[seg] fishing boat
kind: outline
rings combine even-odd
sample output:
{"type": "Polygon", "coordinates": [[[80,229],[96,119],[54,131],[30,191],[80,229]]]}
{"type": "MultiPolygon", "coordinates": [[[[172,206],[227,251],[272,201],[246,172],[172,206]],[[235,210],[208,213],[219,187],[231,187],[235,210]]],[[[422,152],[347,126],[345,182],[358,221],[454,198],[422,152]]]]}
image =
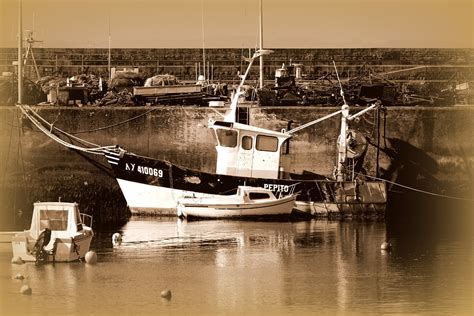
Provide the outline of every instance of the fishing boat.
{"type": "Polygon", "coordinates": [[[339,110],[292,129],[277,131],[250,125],[248,121],[239,121],[239,98],[244,93],[243,87],[254,60],[272,51],[267,50],[258,50],[247,60],[249,64],[232,99],[230,106],[222,120],[209,120],[208,127],[214,136],[217,155],[215,172],[205,172],[181,166],[165,160],[135,154],[115,145],[101,146],[83,140],[56,127],[48,122],[29,106],[18,105],[24,115],[39,129],[53,140],[73,150],[98,155],[105,155],[132,214],[163,215],[176,215],[179,198],[191,195],[197,197],[222,196],[231,195],[241,186],[261,187],[271,190],[275,195],[284,196],[294,192],[296,196],[295,213],[329,217],[334,216],[383,216],[387,201],[386,184],[384,180],[363,172],[362,168],[368,145],[368,140],[362,133],[350,128],[350,122],[370,111],[380,109],[381,103],[377,101],[353,114],[345,101],[341,83],[340,88],[344,103],[339,110]],[[334,142],[337,148],[337,155],[333,174],[326,176],[313,173],[289,173],[291,156],[289,149],[289,142],[298,131],[340,115],[340,134],[334,142]],[[82,145],[72,144],[71,140],[76,141],[82,145]]]}
{"type": "Polygon", "coordinates": [[[333,214],[383,214],[387,202],[386,185],[382,180],[360,175],[355,169],[364,157],[367,147],[367,140],[358,132],[349,128],[348,122],[367,112],[379,108],[381,103],[376,102],[352,115],[349,112],[349,107],[345,102],[340,110],[290,130],[275,131],[250,125],[237,121],[239,96],[243,93],[242,88],[254,60],[263,55],[272,53],[268,50],[257,50],[249,60],[249,64],[234,95],[229,109],[222,120],[209,120],[208,126],[215,137],[217,154],[216,173],[204,172],[180,166],[168,161],[134,154],[118,146],[105,148],[104,153],[114,173],[132,214],[175,214],[179,199],[191,194],[198,198],[219,195],[229,195],[243,185],[266,188],[279,195],[288,195],[293,187],[296,195],[296,210],[306,214],[327,216],[333,214]],[[334,177],[289,173],[288,142],[295,133],[302,129],[337,115],[341,115],[340,134],[337,142],[338,154],[334,177]]]}
{"type": "Polygon", "coordinates": [[[77,203],[60,202],[36,202],[34,205],[30,229],[16,234],[12,238],[12,246],[14,258],[20,258],[24,261],[30,261],[38,263],[49,262],[69,262],[82,259],[89,250],[91,241],[94,234],[91,227],[92,223],[92,216],[80,212],[79,207],[77,203]],[[87,219],[89,226],[84,223],[87,219]]]}
{"type": "Polygon", "coordinates": [[[287,216],[291,214],[295,202],[296,196],[292,194],[281,198],[276,198],[272,191],[268,189],[244,186],[238,186],[236,194],[227,196],[202,197],[198,198],[193,196],[180,198],[178,202],[177,213],[178,216],[187,218],[191,217],[198,218],[235,218],[258,217],[268,217],[287,216]]]}

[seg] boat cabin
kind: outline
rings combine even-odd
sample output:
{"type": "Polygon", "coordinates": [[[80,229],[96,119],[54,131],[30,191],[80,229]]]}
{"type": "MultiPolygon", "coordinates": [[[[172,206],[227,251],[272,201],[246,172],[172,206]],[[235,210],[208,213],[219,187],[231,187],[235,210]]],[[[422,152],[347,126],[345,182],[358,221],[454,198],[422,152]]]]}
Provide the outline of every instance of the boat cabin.
{"type": "Polygon", "coordinates": [[[265,200],[276,199],[276,198],[271,190],[257,187],[239,186],[236,195],[243,198],[244,202],[251,203],[255,201],[261,200],[265,200]]]}
{"type": "Polygon", "coordinates": [[[73,236],[77,233],[83,230],[83,224],[79,208],[77,203],[53,202],[39,202],[34,203],[34,207],[30,229],[29,231],[31,236],[35,239],[37,239],[40,233],[46,228],[50,229],[54,238],[69,238],[73,236]]]}
{"type": "Polygon", "coordinates": [[[292,136],[286,134],[235,122],[219,121],[210,121],[209,127],[212,131],[215,138],[217,154],[216,174],[277,179],[285,168],[281,156],[284,143],[292,136]]]}

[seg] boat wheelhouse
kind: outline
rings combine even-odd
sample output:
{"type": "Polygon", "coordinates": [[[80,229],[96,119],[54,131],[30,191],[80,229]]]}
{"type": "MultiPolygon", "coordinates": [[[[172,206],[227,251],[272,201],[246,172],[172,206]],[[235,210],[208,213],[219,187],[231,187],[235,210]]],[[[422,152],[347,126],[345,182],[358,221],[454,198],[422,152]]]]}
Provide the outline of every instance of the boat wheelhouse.
{"type": "Polygon", "coordinates": [[[288,167],[283,164],[283,151],[285,142],[292,136],[286,134],[235,122],[217,121],[209,121],[209,127],[215,136],[217,156],[216,169],[216,173],[235,176],[274,179],[278,179],[288,167]]]}

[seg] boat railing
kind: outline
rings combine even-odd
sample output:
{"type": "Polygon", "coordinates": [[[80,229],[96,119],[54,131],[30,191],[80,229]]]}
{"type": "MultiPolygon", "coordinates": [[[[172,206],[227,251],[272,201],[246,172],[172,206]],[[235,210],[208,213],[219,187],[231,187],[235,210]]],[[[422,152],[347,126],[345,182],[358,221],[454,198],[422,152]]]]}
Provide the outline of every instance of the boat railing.
{"type": "Polygon", "coordinates": [[[297,182],[299,183],[294,183],[296,184],[289,185],[289,189],[288,193],[282,191],[278,191],[277,199],[280,199],[286,196],[288,196],[293,195],[295,190],[296,186],[300,184],[302,182],[297,182]]]}
{"type": "Polygon", "coordinates": [[[92,227],[93,216],[84,213],[80,213],[81,221],[81,223],[89,227],[92,227]]]}

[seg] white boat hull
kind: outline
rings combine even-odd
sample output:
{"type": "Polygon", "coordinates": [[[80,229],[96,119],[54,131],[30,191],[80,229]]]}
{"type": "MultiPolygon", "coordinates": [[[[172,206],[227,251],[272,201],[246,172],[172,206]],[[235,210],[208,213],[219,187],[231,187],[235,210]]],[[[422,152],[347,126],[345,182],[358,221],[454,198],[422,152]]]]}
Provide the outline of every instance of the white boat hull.
{"type": "Polygon", "coordinates": [[[261,202],[257,202],[249,204],[207,204],[199,199],[195,199],[195,203],[192,202],[193,199],[188,199],[188,201],[179,203],[178,208],[178,216],[202,218],[231,218],[252,217],[279,216],[290,215],[293,209],[295,201],[295,196],[284,197],[284,198],[261,202]]]}
{"type": "MultiPolygon", "coordinates": [[[[84,232],[76,234],[76,235],[70,238],[56,238],[49,243],[45,249],[47,251],[51,253],[48,256],[48,261],[53,262],[69,262],[78,260],[84,257],[89,250],[90,245],[93,235],[92,230],[84,230],[84,232]],[[56,248],[53,256],[53,249],[55,240],[56,242],[56,248]]],[[[32,262],[36,261],[36,256],[32,253],[36,240],[31,237],[28,231],[27,231],[16,234],[12,239],[13,258],[18,257],[27,262],[32,262]]]]}
{"type": "Polygon", "coordinates": [[[132,215],[176,215],[177,208],[179,199],[184,198],[182,197],[193,195],[197,197],[210,197],[213,195],[194,192],[140,183],[121,179],[117,179],[119,185],[123,193],[132,215]]]}

